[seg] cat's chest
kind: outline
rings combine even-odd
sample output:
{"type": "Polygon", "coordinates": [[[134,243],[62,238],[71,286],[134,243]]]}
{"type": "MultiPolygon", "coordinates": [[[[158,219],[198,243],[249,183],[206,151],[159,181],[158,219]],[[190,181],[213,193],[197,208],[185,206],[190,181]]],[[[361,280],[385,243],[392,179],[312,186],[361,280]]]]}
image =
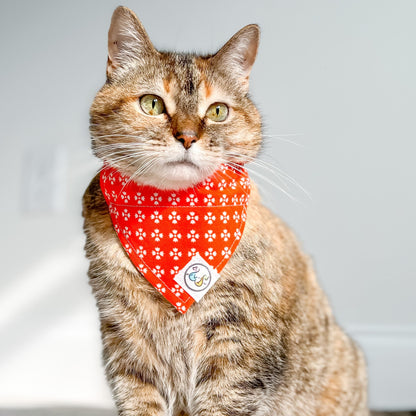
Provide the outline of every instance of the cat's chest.
{"type": "Polygon", "coordinates": [[[174,415],[185,409],[189,406],[190,394],[195,384],[196,373],[197,369],[198,333],[199,333],[195,315],[189,312],[185,316],[175,312],[176,317],[162,319],[154,326],[152,336],[154,353],[158,363],[157,368],[157,378],[156,383],[161,390],[167,395],[170,410],[170,414],[174,415]]]}

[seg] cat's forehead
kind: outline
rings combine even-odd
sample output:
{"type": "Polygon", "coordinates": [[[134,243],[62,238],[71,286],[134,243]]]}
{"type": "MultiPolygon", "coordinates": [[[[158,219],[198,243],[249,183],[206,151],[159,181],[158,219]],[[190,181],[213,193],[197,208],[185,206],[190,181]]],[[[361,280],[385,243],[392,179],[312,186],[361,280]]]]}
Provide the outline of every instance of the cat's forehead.
{"type": "Polygon", "coordinates": [[[196,63],[194,56],[187,54],[167,54],[165,57],[165,73],[162,74],[164,91],[176,102],[176,106],[183,107],[190,109],[198,104],[200,96],[199,87],[201,83],[201,72],[196,63]]]}
{"type": "Polygon", "coordinates": [[[175,54],[171,56],[172,65],[171,68],[173,72],[177,82],[180,89],[183,93],[191,96],[195,94],[196,90],[200,82],[201,74],[196,64],[194,56],[187,54],[175,54]]]}
{"type": "Polygon", "coordinates": [[[215,69],[210,67],[207,63],[207,58],[196,55],[166,52],[162,52],[161,54],[146,62],[138,68],[137,76],[132,80],[134,84],[134,89],[137,89],[139,94],[155,94],[161,96],[164,100],[170,112],[174,112],[178,111],[195,113],[198,112],[205,112],[206,106],[215,101],[228,101],[229,104],[233,104],[233,93],[227,89],[227,82],[215,73],[215,69]]]}

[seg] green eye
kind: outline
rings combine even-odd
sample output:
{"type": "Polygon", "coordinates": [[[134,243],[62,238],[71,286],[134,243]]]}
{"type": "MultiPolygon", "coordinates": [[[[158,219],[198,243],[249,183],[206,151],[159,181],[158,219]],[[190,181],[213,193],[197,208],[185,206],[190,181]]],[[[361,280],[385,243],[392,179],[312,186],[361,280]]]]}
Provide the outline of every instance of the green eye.
{"type": "Polygon", "coordinates": [[[163,100],[159,97],[155,95],[149,94],[145,95],[140,98],[140,105],[142,109],[145,113],[149,115],[156,116],[162,114],[165,110],[165,108],[163,100]]]}
{"type": "Polygon", "coordinates": [[[229,111],[227,105],[226,105],[222,103],[213,103],[208,109],[206,113],[206,117],[207,117],[211,120],[216,122],[220,122],[224,121],[227,117],[229,111]]]}

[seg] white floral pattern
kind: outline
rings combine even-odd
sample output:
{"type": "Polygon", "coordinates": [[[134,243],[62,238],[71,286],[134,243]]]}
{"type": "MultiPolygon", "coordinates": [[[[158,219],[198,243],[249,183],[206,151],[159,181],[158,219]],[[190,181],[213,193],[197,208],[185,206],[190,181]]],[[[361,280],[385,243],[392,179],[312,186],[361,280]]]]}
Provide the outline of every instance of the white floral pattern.
{"type": "Polygon", "coordinates": [[[143,258],[145,255],[146,257],[147,252],[144,248],[143,246],[139,246],[136,251],[136,255],[137,253],[138,257],[143,258]]]}
{"type": "Polygon", "coordinates": [[[154,238],[155,241],[158,242],[163,238],[163,233],[158,229],[153,229],[155,230],[151,233],[151,237],[154,238]]]}
{"type": "Polygon", "coordinates": [[[169,220],[173,223],[171,224],[177,224],[178,222],[181,218],[181,217],[176,211],[172,211],[172,213],[168,215],[169,220]]]}
{"type": "Polygon", "coordinates": [[[119,179],[118,179],[122,187],[123,187],[127,184],[128,180],[129,179],[123,176],[120,176],[119,179]]]}
{"type": "Polygon", "coordinates": [[[119,212],[117,208],[113,206],[114,207],[111,207],[109,211],[110,211],[110,214],[117,219],[118,219],[119,215],[119,212]]]}
{"type": "Polygon", "coordinates": [[[186,218],[187,218],[188,221],[192,224],[196,224],[198,222],[199,218],[199,216],[194,212],[189,212],[189,213],[186,218]]]}
{"type": "Polygon", "coordinates": [[[182,287],[177,284],[176,284],[171,288],[172,294],[173,292],[176,296],[180,296],[180,294],[184,293],[184,291],[182,287]]]}
{"type": "Polygon", "coordinates": [[[225,211],[224,210],[221,214],[220,219],[225,225],[229,220],[229,214],[225,211]]]}
{"type": "Polygon", "coordinates": [[[207,179],[203,182],[202,186],[204,186],[205,190],[211,190],[214,186],[214,184],[212,180],[208,178],[209,179],[207,179]]]}
{"type": "Polygon", "coordinates": [[[122,214],[122,218],[126,221],[128,221],[130,217],[130,211],[127,209],[123,209],[122,214]]]}
{"type": "Polygon", "coordinates": [[[178,242],[182,237],[181,233],[177,232],[179,231],[175,229],[176,230],[172,230],[169,234],[169,236],[173,241],[174,242],[178,242]]]}
{"type": "Polygon", "coordinates": [[[157,290],[162,293],[162,294],[166,292],[166,290],[165,285],[164,287],[161,283],[157,283],[156,286],[157,290]]]}
{"type": "Polygon", "coordinates": [[[141,210],[138,210],[135,214],[135,218],[136,218],[138,222],[143,222],[146,216],[145,215],[141,210]]]}
{"type": "Polygon", "coordinates": [[[189,230],[191,231],[187,234],[187,238],[193,243],[196,242],[199,238],[199,234],[194,230],[189,230]]]}
{"type": "Polygon", "coordinates": [[[152,270],[153,273],[159,278],[161,278],[165,273],[164,269],[159,265],[156,265],[152,270]]]}
{"type": "Polygon", "coordinates": [[[145,199],[145,197],[141,192],[137,192],[134,196],[134,199],[136,203],[140,205],[144,203],[145,199]]]}
{"type": "Polygon", "coordinates": [[[231,236],[230,232],[226,229],[224,229],[221,233],[221,237],[224,241],[228,241],[231,236]]]}
{"type": "Polygon", "coordinates": [[[122,201],[127,204],[129,203],[131,198],[129,194],[128,195],[126,191],[123,191],[120,196],[121,196],[122,201]]]}
{"type": "Polygon", "coordinates": [[[239,182],[243,189],[249,189],[250,185],[250,181],[248,177],[242,177],[239,182]]]}
{"type": "Polygon", "coordinates": [[[194,194],[191,194],[186,198],[186,202],[189,203],[190,206],[194,206],[198,201],[198,197],[194,194]]]}
{"type": "Polygon", "coordinates": [[[173,259],[174,261],[179,260],[180,257],[182,257],[182,252],[176,247],[172,249],[169,254],[173,259]]]}
{"type": "Polygon", "coordinates": [[[228,196],[224,194],[224,195],[221,196],[219,201],[222,206],[226,206],[228,204],[229,200],[228,196]]]}
{"type": "Polygon", "coordinates": [[[216,236],[216,235],[213,230],[208,230],[205,234],[205,238],[206,238],[208,242],[213,242],[215,240],[216,236]]]}
{"type": "Polygon", "coordinates": [[[204,203],[208,206],[212,206],[215,202],[215,197],[213,195],[209,194],[204,198],[204,203]]]}
{"type": "Polygon", "coordinates": [[[124,226],[122,229],[122,233],[127,239],[132,236],[130,235],[132,234],[130,228],[128,226],[124,226]]]}
{"type": "Polygon", "coordinates": [[[222,191],[227,188],[227,183],[226,179],[221,179],[220,184],[219,182],[218,188],[221,192],[222,191]]]}
{"type": "Polygon", "coordinates": [[[217,255],[216,251],[212,248],[208,248],[206,252],[205,251],[205,255],[209,260],[213,260],[216,255],[217,255]]]}
{"type": "Polygon", "coordinates": [[[179,266],[176,265],[172,267],[170,271],[171,275],[175,275],[174,276],[178,273],[179,269],[179,266]]]}
{"type": "Polygon", "coordinates": [[[176,304],[175,304],[177,309],[180,311],[185,312],[187,310],[186,306],[181,303],[182,302],[176,302],[176,304]]]}
{"type": "Polygon", "coordinates": [[[155,205],[159,205],[162,201],[162,196],[158,195],[160,194],[156,192],[152,194],[150,198],[151,202],[155,205]]]}
{"type": "Polygon", "coordinates": [[[159,260],[164,256],[164,252],[158,247],[155,247],[153,251],[152,249],[152,255],[156,258],[154,259],[159,260]]]}
{"type": "Polygon", "coordinates": [[[222,249],[222,256],[226,259],[230,258],[231,254],[231,250],[227,247],[224,247],[223,251],[222,249]]]}
{"type": "Polygon", "coordinates": [[[141,228],[139,228],[136,232],[135,234],[138,239],[138,240],[143,241],[146,236],[146,232],[141,228]]]}
{"type": "Polygon", "coordinates": [[[180,202],[180,198],[176,193],[172,193],[168,198],[169,203],[174,206],[178,205],[180,202]]]}
{"type": "Polygon", "coordinates": [[[161,222],[163,218],[163,215],[158,212],[159,211],[154,211],[151,215],[151,219],[157,224],[161,222]]]}
{"type": "Polygon", "coordinates": [[[208,212],[204,217],[204,219],[207,223],[211,225],[212,224],[213,224],[216,218],[214,214],[212,212],[208,212]]]}

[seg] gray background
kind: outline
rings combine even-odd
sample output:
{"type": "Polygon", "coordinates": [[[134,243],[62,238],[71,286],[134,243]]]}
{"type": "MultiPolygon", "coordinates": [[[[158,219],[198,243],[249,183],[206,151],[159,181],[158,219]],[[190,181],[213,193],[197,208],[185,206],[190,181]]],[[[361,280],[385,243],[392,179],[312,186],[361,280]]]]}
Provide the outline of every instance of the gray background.
{"type": "MultiPolygon", "coordinates": [[[[416,408],[416,327],[414,251],[416,247],[415,144],[416,2],[411,0],[293,1],[162,1],[157,2],[129,1],[123,2],[138,14],[157,48],[213,52],[241,27],[254,21],[262,27],[261,47],[251,78],[252,97],[264,115],[266,143],[261,159],[272,165],[271,170],[252,164],[252,177],[259,181],[265,203],[292,226],[306,250],[313,257],[321,284],[328,294],[339,322],[357,339],[367,353],[370,375],[370,402],[373,408],[416,408]]],[[[0,165],[2,230],[1,235],[0,320],[0,406],[61,405],[111,406],[111,399],[101,370],[98,324],[93,298],[87,283],[80,210],[82,192],[98,166],[89,149],[88,108],[96,91],[105,82],[106,38],[112,11],[119,1],[17,1],[0,3],[1,65],[1,140],[0,165]]]]}

